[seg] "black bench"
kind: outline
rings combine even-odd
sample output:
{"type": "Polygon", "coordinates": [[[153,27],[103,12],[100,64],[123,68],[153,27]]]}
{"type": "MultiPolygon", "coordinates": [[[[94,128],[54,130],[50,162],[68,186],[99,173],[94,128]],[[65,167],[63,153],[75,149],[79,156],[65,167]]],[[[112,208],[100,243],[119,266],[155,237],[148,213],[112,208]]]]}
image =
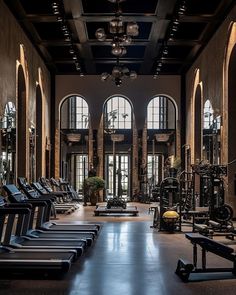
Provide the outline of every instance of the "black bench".
{"type": "Polygon", "coordinates": [[[189,277],[191,273],[204,273],[227,272],[231,272],[236,276],[236,255],[233,249],[223,244],[206,237],[198,233],[188,233],[185,235],[187,239],[189,239],[193,246],[193,261],[192,263],[183,259],[179,259],[177,264],[176,273],[183,281],[188,281],[189,277]],[[233,267],[229,268],[207,268],[206,263],[206,252],[210,252],[223,258],[229,260],[233,262],[233,267]],[[197,252],[197,246],[201,247],[202,257],[202,267],[200,268],[197,267],[197,259],[198,261],[197,252]]]}

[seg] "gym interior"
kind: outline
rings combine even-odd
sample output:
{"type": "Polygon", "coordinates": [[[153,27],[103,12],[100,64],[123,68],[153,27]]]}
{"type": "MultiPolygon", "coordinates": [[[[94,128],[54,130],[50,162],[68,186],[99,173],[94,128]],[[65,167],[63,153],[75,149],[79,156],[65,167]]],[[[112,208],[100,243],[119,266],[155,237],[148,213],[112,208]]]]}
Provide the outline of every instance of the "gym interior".
{"type": "Polygon", "coordinates": [[[236,148],[236,99],[236,3],[232,0],[155,0],[145,1],[123,0],[50,0],[44,1],[0,0],[0,221],[0,294],[67,294],[71,295],[162,294],[235,294],[236,280],[236,148]]]}

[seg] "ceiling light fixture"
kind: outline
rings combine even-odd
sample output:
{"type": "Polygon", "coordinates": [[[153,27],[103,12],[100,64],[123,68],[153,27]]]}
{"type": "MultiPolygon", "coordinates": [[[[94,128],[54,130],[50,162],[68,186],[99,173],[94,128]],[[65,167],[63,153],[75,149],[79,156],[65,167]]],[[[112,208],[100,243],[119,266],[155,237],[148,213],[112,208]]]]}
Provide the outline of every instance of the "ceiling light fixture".
{"type": "Polygon", "coordinates": [[[171,48],[169,42],[173,41],[176,37],[176,33],[178,32],[180,24],[181,17],[184,15],[187,9],[186,2],[186,0],[180,0],[176,2],[175,10],[173,14],[173,17],[169,24],[165,38],[163,41],[162,45],[160,45],[160,49],[157,56],[155,72],[153,76],[154,79],[157,79],[158,76],[162,70],[163,60],[165,61],[169,53],[169,49],[171,48]]]}
{"type": "Polygon", "coordinates": [[[111,44],[112,47],[111,52],[114,55],[118,57],[124,56],[127,52],[127,49],[124,47],[132,42],[132,37],[138,36],[139,32],[139,27],[137,23],[133,21],[126,24],[122,21],[122,12],[119,4],[126,0],[108,0],[108,1],[116,4],[116,7],[115,16],[109,23],[109,32],[110,33],[106,34],[104,28],[98,28],[95,33],[97,40],[102,42],[106,40],[107,38],[112,39],[111,44]]]}
{"type": "Polygon", "coordinates": [[[175,25],[179,25],[179,19],[177,18],[176,17],[173,21],[174,26],[175,25]]]}
{"type": "Polygon", "coordinates": [[[166,55],[164,56],[168,55],[169,50],[168,52],[168,46],[166,44],[163,49],[163,55],[166,55]]]}
{"type": "Polygon", "coordinates": [[[61,16],[57,16],[57,21],[59,22],[63,22],[64,20],[61,16]]]}
{"type": "Polygon", "coordinates": [[[157,72],[153,75],[153,79],[157,79],[159,74],[159,72],[157,72]]]}
{"type": "Polygon", "coordinates": [[[70,47],[69,53],[73,55],[74,53],[75,55],[75,51],[73,47],[70,47]]]}
{"type": "Polygon", "coordinates": [[[78,49],[74,43],[73,42],[72,34],[69,28],[68,23],[66,20],[65,13],[65,12],[62,1],[58,0],[54,0],[51,5],[53,14],[56,15],[56,19],[57,21],[60,25],[61,30],[64,37],[65,43],[66,41],[68,46],[69,44],[69,53],[72,57],[72,61],[73,60],[75,64],[75,68],[78,73],[82,76],[84,75],[82,71],[81,66],[79,62],[79,56],[78,49]]]}
{"type": "Polygon", "coordinates": [[[183,0],[180,5],[179,8],[178,14],[181,15],[183,15],[185,13],[186,9],[186,4],[185,0],[183,0]]]}
{"type": "Polygon", "coordinates": [[[136,79],[137,77],[137,73],[134,71],[130,71],[127,67],[120,64],[119,59],[118,57],[115,65],[112,70],[111,74],[105,72],[101,74],[101,80],[104,82],[110,79],[114,82],[117,87],[120,87],[122,83],[123,78],[129,78],[132,80],[136,79]]]}
{"type": "Polygon", "coordinates": [[[53,14],[56,15],[60,14],[59,3],[55,2],[52,2],[52,6],[53,14]]]}

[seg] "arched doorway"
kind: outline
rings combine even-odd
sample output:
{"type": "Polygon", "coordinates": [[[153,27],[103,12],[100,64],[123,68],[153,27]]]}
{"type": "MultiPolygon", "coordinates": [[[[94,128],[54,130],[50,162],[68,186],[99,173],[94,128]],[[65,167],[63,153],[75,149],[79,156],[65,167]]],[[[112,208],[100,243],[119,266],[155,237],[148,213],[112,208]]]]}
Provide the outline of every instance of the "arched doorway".
{"type": "Polygon", "coordinates": [[[196,163],[196,160],[201,160],[202,144],[202,98],[201,87],[198,83],[195,94],[194,113],[194,156],[194,160],[196,163]]]}
{"type": "Polygon", "coordinates": [[[26,135],[26,83],[23,68],[20,64],[18,70],[18,74],[17,95],[18,93],[17,100],[17,176],[21,176],[26,177],[27,169],[27,162],[28,164],[26,153],[27,148],[26,135]]]}
{"type": "Polygon", "coordinates": [[[36,90],[36,179],[37,179],[42,176],[43,176],[42,171],[42,161],[43,163],[42,154],[42,93],[40,85],[37,85],[36,90]]]}

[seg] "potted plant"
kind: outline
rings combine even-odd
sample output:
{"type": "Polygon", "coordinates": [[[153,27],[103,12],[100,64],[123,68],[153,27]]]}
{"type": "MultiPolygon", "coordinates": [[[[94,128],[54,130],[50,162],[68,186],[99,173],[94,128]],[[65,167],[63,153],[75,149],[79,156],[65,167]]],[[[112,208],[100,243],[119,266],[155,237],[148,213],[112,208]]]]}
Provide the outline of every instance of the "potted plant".
{"type": "Polygon", "coordinates": [[[98,201],[99,193],[99,191],[105,188],[105,182],[102,178],[97,176],[92,176],[94,177],[89,177],[85,179],[84,184],[85,188],[85,192],[90,198],[91,205],[95,206],[98,201]]]}

